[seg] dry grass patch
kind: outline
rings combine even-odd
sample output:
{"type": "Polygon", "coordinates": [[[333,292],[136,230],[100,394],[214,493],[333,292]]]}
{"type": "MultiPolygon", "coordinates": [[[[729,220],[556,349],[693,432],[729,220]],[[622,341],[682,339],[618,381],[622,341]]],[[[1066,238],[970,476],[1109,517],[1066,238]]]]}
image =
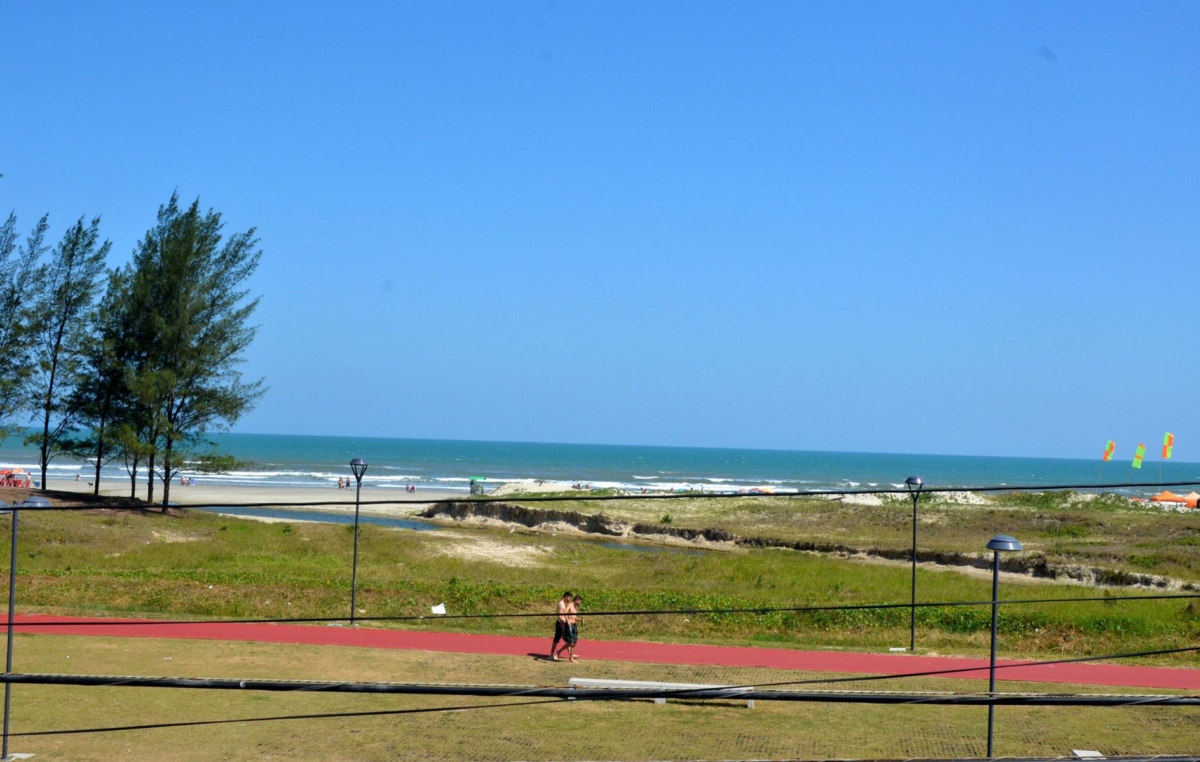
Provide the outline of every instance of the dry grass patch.
{"type": "MultiPolygon", "coordinates": [[[[529,700],[152,689],[15,686],[13,725],[14,732],[210,720],[236,720],[219,725],[62,736],[17,737],[12,748],[52,760],[163,760],[460,759],[505,760],[940,757],[982,756],[986,711],[982,708],[759,702],[752,711],[735,702],[686,703],[537,701],[529,700]],[[251,722],[251,718],[338,712],[411,711],[453,709],[378,716],[251,722]]],[[[394,681],[564,686],[570,676],[754,685],[818,677],[809,673],[751,669],[594,662],[555,664],[529,658],[275,644],[175,641],[21,634],[15,650],[19,670],[73,673],[394,681]]],[[[1071,748],[1097,748],[1108,754],[1187,752],[1200,732],[1200,712],[1185,708],[1027,709],[1001,707],[997,712],[997,753],[1002,756],[1067,754],[1071,748]]],[[[981,690],[984,681],[922,679],[886,683],[895,690],[981,690]]],[[[1004,684],[1006,690],[1073,691],[1069,685],[1004,684]]]]}
{"type": "Polygon", "coordinates": [[[445,532],[427,540],[429,548],[439,554],[466,561],[490,563],[517,568],[529,568],[547,565],[554,556],[554,548],[542,545],[514,544],[493,539],[456,533],[445,532]]]}

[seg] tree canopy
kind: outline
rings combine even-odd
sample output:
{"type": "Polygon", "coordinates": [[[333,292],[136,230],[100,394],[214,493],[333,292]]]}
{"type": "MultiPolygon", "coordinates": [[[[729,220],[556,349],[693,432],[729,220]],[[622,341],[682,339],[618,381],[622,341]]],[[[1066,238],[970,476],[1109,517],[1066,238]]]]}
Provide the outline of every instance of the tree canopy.
{"type": "MultiPolygon", "coordinates": [[[[258,329],[250,322],[259,300],[246,287],[262,256],[254,229],[226,235],[220,213],[201,209],[198,199],[184,208],[173,193],[124,266],[105,271],[111,244],[100,239],[100,218],[77,220],[51,252],[44,242],[49,225],[44,216],[21,244],[14,214],[0,228],[0,438],[8,427],[36,421],[39,429],[25,440],[39,448],[43,489],[50,460],[62,451],[94,464],[97,494],[102,465],[122,457],[130,472],[132,492],[143,465],[147,476],[147,500],[154,501],[154,480],[162,480],[162,506],[168,505],[170,484],[184,463],[206,445],[206,434],[229,428],[258,402],[265,390],[262,380],[244,380],[239,369],[258,329]]],[[[207,463],[224,462],[219,454],[206,453],[207,463]]]]}

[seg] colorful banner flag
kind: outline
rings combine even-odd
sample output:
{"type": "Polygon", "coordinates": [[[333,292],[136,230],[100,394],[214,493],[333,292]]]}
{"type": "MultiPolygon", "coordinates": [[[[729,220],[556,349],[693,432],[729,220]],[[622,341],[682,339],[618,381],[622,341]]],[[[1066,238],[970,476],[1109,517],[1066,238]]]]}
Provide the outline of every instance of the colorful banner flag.
{"type": "Polygon", "coordinates": [[[1144,444],[1139,443],[1137,446],[1132,465],[1132,468],[1141,469],[1146,449],[1144,444]]]}
{"type": "Polygon", "coordinates": [[[1105,462],[1110,461],[1115,451],[1115,445],[1114,441],[1110,440],[1107,443],[1103,456],[1102,460],[1105,462]]]}
{"type": "Polygon", "coordinates": [[[1162,459],[1166,460],[1171,458],[1173,450],[1174,436],[1173,434],[1168,432],[1164,436],[1162,451],[1162,459]]]}

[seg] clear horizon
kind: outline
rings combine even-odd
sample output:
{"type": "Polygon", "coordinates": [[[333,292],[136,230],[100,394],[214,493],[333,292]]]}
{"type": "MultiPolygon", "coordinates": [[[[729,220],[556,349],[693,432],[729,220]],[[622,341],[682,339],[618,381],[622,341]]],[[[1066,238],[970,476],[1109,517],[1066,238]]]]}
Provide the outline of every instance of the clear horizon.
{"type": "Polygon", "coordinates": [[[123,262],[173,191],[223,213],[229,234],[257,226],[265,260],[249,287],[263,299],[245,373],[271,389],[235,430],[482,441],[655,443],[650,446],[1097,459],[1110,438],[1125,461],[1140,441],[1155,455],[1164,431],[1176,433],[1178,458],[1200,459],[1200,413],[1186,380],[1200,374],[1185,285],[1200,281],[1200,144],[1193,131],[1200,118],[1200,6],[1186,2],[1082,4],[927,3],[462,4],[372,3],[336,8],[280,3],[123,7],[14,3],[6,10],[0,91],[12,113],[0,123],[0,213],[17,212],[23,232],[48,211],[53,241],[80,215],[102,215],[113,266],[123,262]]]}
{"type": "MultiPolygon", "coordinates": [[[[1098,465],[1103,462],[1099,456],[1092,458],[1063,456],[995,455],[968,453],[899,452],[891,451],[795,449],[791,448],[733,447],[690,445],[671,445],[647,443],[590,442],[541,441],[506,439],[469,439],[434,437],[405,437],[373,435],[262,432],[236,431],[210,432],[209,436],[223,436],[228,435],[269,437],[324,438],[355,440],[359,439],[393,441],[422,441],[447,443],[542,445],[547,446],[668,449],[725,450],[753,452],[804,453],[828,455],[864,455],[925,457],[934,458],[955,458],[1060,460],[1082,462],[1094,462],[1098,465]]],[[[1180,466],[1191,465],[1200,466],[1200,462],[1183,460],[1174,456],[1168,461],[1162,461],[1158,455],[1158,449],[1148,445],[1144,469],[1151,469],[1154,464],[1164,462],[1180,466]]],[[[15,436],[0,442],[0,451],[12,446],[23,447],[15,436]]],[[[1123,462],[1133,458],[1121,460],[1115,457],[1105,467],[1120,468],[1123,462]]]]}

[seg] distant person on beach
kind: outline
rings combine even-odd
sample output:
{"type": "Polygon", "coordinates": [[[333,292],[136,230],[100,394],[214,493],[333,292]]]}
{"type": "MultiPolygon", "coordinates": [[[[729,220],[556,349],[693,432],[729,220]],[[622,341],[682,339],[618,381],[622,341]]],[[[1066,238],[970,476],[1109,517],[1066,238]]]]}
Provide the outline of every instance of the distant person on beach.
{"type": "Polygon", "coordinates": [[[568,620],[574,601],[574,595],[567,590],[557,604],[554,636],[550,653],[550,660],[558,661],[559,642],[565,640],[569,631],[568,620]]]}
{"type": "Polygon", "coordinates": [[[344,481],[342,477],[339,477],[337,486],[339,490],[344,488],[344,481]]]}

